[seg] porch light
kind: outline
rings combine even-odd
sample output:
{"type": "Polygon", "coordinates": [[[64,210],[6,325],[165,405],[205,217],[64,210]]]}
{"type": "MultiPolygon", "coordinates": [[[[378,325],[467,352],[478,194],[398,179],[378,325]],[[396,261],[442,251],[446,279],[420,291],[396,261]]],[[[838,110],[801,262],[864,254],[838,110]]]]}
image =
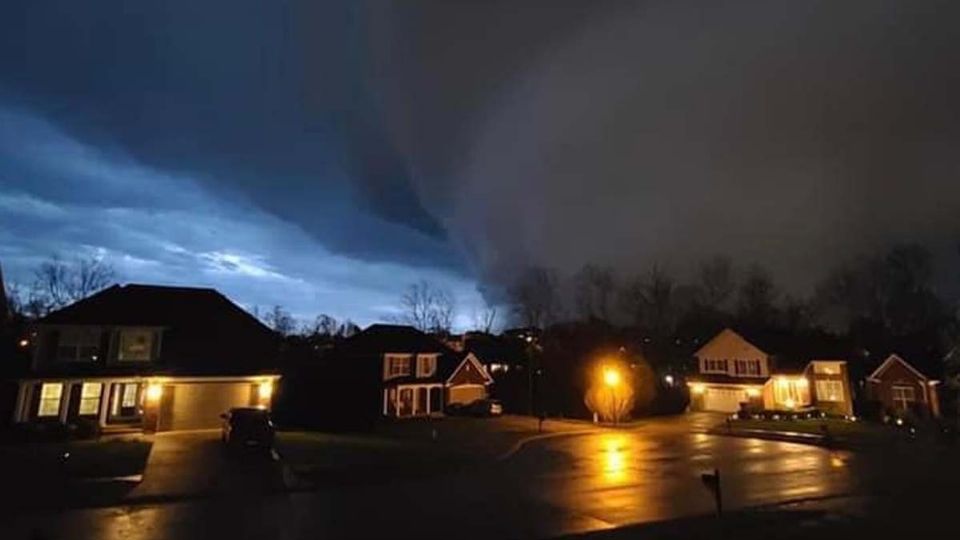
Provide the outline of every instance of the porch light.
{"type": "Polygon", "coordinates": [[[154,403],[159,401],[162,396],[163,391],[163,387],[158,383],[151,383],[147,386],[146,393],[146,397],[148,402],[154,403]]]}
{"type": "Polygon", "coordinates": [[[268,400],[272,396],[273,386],[271,381],[267,380],[260,383],[258,389],[258,395],[261,400],[268,400]]]}
{"type": "Polygon", "coordinates": [[[703,384],[692,384],[691,389],[692,393],[697,394],[703,394],[705,390],[705,385],[703,384]]]}
{"type": "Polygon", "coordinates": [[[785,407],[789,409],[793,409],[796,405],[796,401],[795,400],[791,398],[787,398],[784,402],[785,407]]]}
{"type": "Polygon", "coordinates": [[[749,397],[757,397],[760,395],[760,391],[758,389],[754,388],[749,388],[745,391],[749,397]]]}

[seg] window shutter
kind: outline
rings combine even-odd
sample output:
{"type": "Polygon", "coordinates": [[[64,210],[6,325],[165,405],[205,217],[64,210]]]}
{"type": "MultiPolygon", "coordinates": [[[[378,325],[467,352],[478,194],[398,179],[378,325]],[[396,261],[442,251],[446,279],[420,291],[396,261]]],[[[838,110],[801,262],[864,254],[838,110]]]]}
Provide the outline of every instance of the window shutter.
{"type": "Polygon", "coordinates": [[[99,350],[98,357],[98,362],[104,364],[107,362],[107,359],[110,352],[111,338],[111,331],[104,329],[101,334],[99,350]]]}
{"type": "Polygon", "coordinates": [[[56,329],[47,330],[44,340],[44,357],[47,362],[55,362],[57,358],[57,351],[59,344],[60,331],[56,329]]]}

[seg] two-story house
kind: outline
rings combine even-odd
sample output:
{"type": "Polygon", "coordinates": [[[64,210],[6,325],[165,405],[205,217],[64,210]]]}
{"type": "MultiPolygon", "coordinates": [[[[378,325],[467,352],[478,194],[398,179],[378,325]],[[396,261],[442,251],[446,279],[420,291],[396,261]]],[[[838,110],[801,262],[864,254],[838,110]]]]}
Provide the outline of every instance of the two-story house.
{"type": "Polygon", "coordinates": [[[440,341],[410,326],[382,324],[374,324],[340,344],[332,355],[329,373],[335,380],[349,382],[349,389],[340,399],[344,405],[370,411],[375,407],[378,415],[401,418],[443,414],[447,405],[454,403],[466,404],[488,397],[488,387],[493,381],[484,367],[473,354],[455,351],[440,341]]]}
{"type": "Polygon", "coordinates": [[[274,369],[278,343],[274,332],[214,289],[129,285],[114,285],[38,320],[36,325],[30,377],[21,379],[14,414],[15,422],[94,422],[103,430],[143,429],[147,432],[218,427],[220,414],[233,406],[270,406],[274,388],[279,378],[274,369]]]}
{"type": "Polygon", "coordinates": [[[787,344],[785,340],[753,338],[749,341],[740,334],[728,328],[723,330],[694,353],[698,374],[689,379],[688,384],[691,394],[691,410],[734,412],[742,409],[797,410],[813,407],[832,414],[849,415],[853,414],[853,397],[845,360],[833,350],[823,355],[825,348],[808,343],[801,347],[787,344]],[[764,341],[763,348],[753,342],[764,341]]]}

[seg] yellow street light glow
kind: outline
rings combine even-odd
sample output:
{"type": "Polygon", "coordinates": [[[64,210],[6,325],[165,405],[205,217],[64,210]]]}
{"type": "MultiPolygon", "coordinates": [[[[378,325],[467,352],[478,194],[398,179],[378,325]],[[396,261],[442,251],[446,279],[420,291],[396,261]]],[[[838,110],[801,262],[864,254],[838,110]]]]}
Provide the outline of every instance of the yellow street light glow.
{"type": "Polygon", "coordinates": [[[163,389],[161,385],[156,383],[152,383],[147,386],[146,397],[149,402],[155,402],[159,401],[162,396],[163,389]]]}
{"type": "Polygon", "coordinates": [[[260,383],[258,390],[259,396],[261,400],[265,400],[269,399],[272,395],[273,386],[271,381],[265,381],[260,383]]]}
{"type": "Polygon", "coordinates": [[[604,382],[607,386],[614,387],[619,385],[621,379],[620,375],[618,371],[614,369],[609,368],[604,370],[603,379],[604,377],[604,382]]]}

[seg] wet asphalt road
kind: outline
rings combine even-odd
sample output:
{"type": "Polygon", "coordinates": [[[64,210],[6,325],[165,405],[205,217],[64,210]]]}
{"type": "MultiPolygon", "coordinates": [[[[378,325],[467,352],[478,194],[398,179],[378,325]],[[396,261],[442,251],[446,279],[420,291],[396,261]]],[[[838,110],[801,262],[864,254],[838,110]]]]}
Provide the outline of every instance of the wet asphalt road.
{"type": "Polygon", "coordinates": [[[713,436],[695,432],[710,418],[686,417],[647,422],[636,429],[550,439],[531,443],[505,462],[416,481],[391,482],[322,491],[260,496],[239,492],[223,497],[158,505],[69,511],[58,514],[26,515],[7,519],[5,538],[94,539],[217,538],[539,538],[707,513],[713,511],[713,496],[702,486],[700,474],[719,468],[726,509],[853,493],[872,492],[884,474],[883,462],[848,453],[789,443],[713,436]]]}

